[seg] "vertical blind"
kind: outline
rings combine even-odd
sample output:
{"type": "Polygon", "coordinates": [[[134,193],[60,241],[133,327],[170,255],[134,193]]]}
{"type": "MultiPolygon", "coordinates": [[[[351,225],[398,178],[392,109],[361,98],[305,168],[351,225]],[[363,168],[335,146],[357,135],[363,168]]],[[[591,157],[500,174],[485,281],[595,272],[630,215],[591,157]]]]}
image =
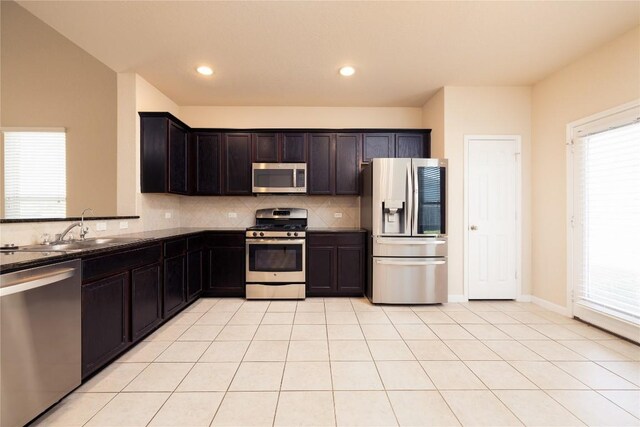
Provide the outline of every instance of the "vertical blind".
{"type": "Polygon", "coordinates": [[[634,117],[631,121],[614,127],[597,130],[593,128],[574,140],[573,155],[574,181],[574,216],[573,221],[574,247],[575,303],[586,305],[591,309],[640,325],[640,122],[634,117]]]}
{"type": "Polygon", "coordinates": [[[62,131],[4,131],[4,196],[5,218],[9,219],[26,218],[47,218],[66,217],[66,132],[62,131]]]}

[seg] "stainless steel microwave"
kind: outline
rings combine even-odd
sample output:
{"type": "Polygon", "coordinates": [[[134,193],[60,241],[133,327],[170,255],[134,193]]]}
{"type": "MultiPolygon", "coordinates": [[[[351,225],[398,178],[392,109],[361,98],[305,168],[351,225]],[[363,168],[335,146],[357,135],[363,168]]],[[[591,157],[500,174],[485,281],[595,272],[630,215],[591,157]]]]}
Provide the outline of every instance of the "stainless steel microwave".
{"type": "Polygon", "coordinates": [[[253,193],[286,193],[284,194],[306,193],[307,187],[307,169],[305,163],[252,163],[252,183],[253,193]]]}

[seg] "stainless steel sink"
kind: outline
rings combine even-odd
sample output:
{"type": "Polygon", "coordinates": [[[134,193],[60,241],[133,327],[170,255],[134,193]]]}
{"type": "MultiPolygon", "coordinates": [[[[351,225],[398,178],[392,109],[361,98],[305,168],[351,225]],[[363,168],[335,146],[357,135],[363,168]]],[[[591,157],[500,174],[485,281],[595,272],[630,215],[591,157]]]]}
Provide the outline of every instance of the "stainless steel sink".
{"type": "Polygon", "coordinates": [[[23,252],[76,252],[84,250],[110,246],[137,242],[143,240],[139,238],[117,237],[112,237],[108,238],[92,238],[83,240],[69,241],[53,244],[46,244],[23,246],[16,248],[2,248],[2,251],[23,252]]]}

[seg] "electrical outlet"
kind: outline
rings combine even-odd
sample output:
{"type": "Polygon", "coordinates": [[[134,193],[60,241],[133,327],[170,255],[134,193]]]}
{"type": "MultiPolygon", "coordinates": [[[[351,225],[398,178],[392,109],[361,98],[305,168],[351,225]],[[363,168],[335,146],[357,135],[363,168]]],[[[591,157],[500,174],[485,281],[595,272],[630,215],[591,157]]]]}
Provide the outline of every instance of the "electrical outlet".
{"type": "Polygon", "coordinates": [[[167,219],[171,219],[172,215],[171,212],[165,212],[164,216],[166,220],[167,219]]]}
{"type": "Polygon", "coordinates": [[[105,222],[97,222],[95,226],[97,232],[98,231],[103,231],[107,230],[107,223],[105,222]]]}
{"type": "Polygon", "coordinates": [[[343,215],[342,212],[335,212],[334,214],[334,218],[342,218],[343,215]]]}
{"type": "Polygon", "coordinates": [[[228,212],[228,218],[237,218],[237,213],[235,212],[228,212]]]}
{"type": "Polygon", "coordinates": [[[121,221],[119,225],[120,229],[128,229],[129,225],[128,227],[128,221],[121,221]]]}

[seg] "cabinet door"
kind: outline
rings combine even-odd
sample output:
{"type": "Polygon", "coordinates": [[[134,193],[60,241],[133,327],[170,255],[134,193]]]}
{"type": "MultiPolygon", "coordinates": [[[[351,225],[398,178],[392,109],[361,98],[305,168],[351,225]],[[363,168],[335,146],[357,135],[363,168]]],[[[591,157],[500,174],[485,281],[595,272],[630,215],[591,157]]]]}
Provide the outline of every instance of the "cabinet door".
{"type": "Polygon", "coordinates": [[[190,146],[191,153],[190,158],[190,170],[193,184],[192,189],[193,194],[202,195],[217,195],[221,194],[221,188],[220,181],[221,176],[220,172],[221,134],[217,133],[197,133],[193,135],[192,143],[190,146]]]}
{"type": "Polygon", "coordinates": [[[359,166],[360,158],[360,134],[336,134],[335,151],[335,194],[340,195],[359,195],[359,174],[360,170],[359,166]]]}
{"type": "Polygon", "coordinates": [[[337,290],[340,294],[347,295],[362,295],[364,291],[364,281],[365,265],[364,246],[337,246],[337,290]]]}
{"type": "Polygon", "coordinates": [[[307,153],[306,135],[303,133],[283,133],[281,138],[282,144],[282,152],[281,161],[287,163],[306,163],[307,153]]]}
{"type": "Polygon", "coordinates": [[[215,246],[209,249],[210,275],[210,291],[219,296],[245,296],[245,247],[215,246]]]}
{"type": "Polygon", "coordinates": [[[277,134],[273,133],[258,133],[254,135],[254,149],[253,162],[278,162],[278,141],[277,134]]]}
{"type": "Polygon", "coordinates": [[[163,318],[166,318],[178,311],[185,304],[185,255],[180,255],[165,259],[164,266],[163,318]]]}
{"type": "Polygon", "coordinates": [[[172,193],[187,194],[187,133],[183,128],[178,126],[173,123],[169,122],[169,181],[168,192],[172,193]]]}
{"type": "Polygon", "coordinates": [[[400,158],[421,158],[426,157],[425,152],[425,139],[423,134],[396,134],[396,153],[395,157],[400,158]]]}
{"type": "Polygon", "coordinates": [[[369,162],[374,158],[391,158],[395,156],[394,141],[394,134],[388,133],[365,133],[363,136],[363,162],[369,162]]]}
{"type": "Polygon", "coordinates": [[[129,273],[122,273],[82,285],[82,377],[86,376],[103,366],[128,346],[127,327],[127,296],[129,288],[129,273]]]}
{"type": "Polygon", "coordinates": [[[336,246],[309,246],[307,249],[307,296],[320,296],[333,295],[337,289],[336,280],[336,246]]]}
{"type": "Polygon", "coordinates": [[[167,191],[167,128],[169,121],[163,117],[141,117],[141,192],[146,193],[163,193],[167,191]]]}
{"type": "Polygon", "coordinates": [[[317,195],[329,195],[334,194],[335,186],[334,181],[335,176],[334,171],[334,135],[323,133],[321,134],[310,134],[309,139],[308,184],[308,194],[317,195]]]}
{"type": "Polygon", "coordinates": [[[240,134],[224,134],[224,162],[225,166],[224,185],[224,194],[231,195],[252,194],[251,179],[251,134],[246,133],[240,134]]]}
{"type": "Polygon", "coordinates": [[[203,282],[202,276],[203,272],[202,268],[203,266],[203,251],[200,250],[187,253],[187,301],[191,301],[199,296],[202,290],[203,282]]]}
{"type": "Polygon", "coordinates": [[[151,265],[135,269],[131,272],[131,322],[132,340],[135,341],[151,330],[160,323],[162,319],[161,306],[161,266],[158,262],[151,265]]]}

